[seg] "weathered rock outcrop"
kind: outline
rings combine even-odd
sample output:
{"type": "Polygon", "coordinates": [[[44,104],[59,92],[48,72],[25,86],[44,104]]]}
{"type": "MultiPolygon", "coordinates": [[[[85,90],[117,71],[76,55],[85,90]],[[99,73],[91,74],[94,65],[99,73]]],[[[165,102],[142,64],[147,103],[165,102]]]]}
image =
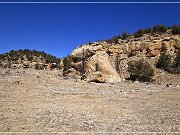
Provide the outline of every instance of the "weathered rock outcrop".
{"type": "Polygon", "coordinates": [[[173,54],[177,52],[178,51],[176,50],[180,48],[180,35],[172,35],[171,33],[168,32],[161,34],[145,34],[141,37],[137,38],[132,37],[125,40],[118,39],[118,43],[109,43],[104,41],[87,44],[81,46],[74,50],[71,55],[73,60],[72,64],[75,69],[81,72],[82,69],[84,69],[84,74],[87,78],[86,77],[87,81],[104,82],[118,82],[122,80],[123,78],[127,77],[127,65],[128,61],[134,59],[139,60],[137,59],[143,58],[153,65],[154,65],[155,60],[160,56],[162,45],[166,46],[168,50],[168,53],[173,54]],[[119,66],[120,70],[120,74],[119,75],[115,69],[116,66],[119,66]],[[116,65],[116,60],[118,56],[120,61],[120,65],[116,65]]]}
{"type": "Polygon", "coordinates": [[[120,82],[121,80],[118,74],[114,68],[113,67],[109,60],[109,57],[107,53],[103,51],[99,52],[98,52],[87,60],[86,67],[86,71],[87,81],[94,82],[112,82],[110,83],[116,82],[120,82]]]}
{"type": "Polygon", "coordinates": [[[22,68],[27,68],[44,69],[50,69],[50,70],[55,68],[59,65],[60,61],[60,59],[53,56],[44,52],[33,50],[23,49],[25,50],[19,49],[21,50],[12,50],[9,52],[2,54],[0,54],[0,67],[7,68],[15,68],[13,69],[22,68]]]}
{"type": "Polygon", "coordinates": [[[82,71],[82,67],[84,68],[87,81],[92,82],[102,82],[100,83],[108,82],[112,82],[110,83],[116,82],[120,82],[121,80],[118,74],[111,64],[109,59],[109,55],[103,49],[101,44],[93,44],[92,46],[88,45],[83,46],[79,48],[78,48],[72,52],[72,55],[71,55],[74,61],[73,65],[78,71],[78,66],[82,71]],[[85,60],[84,66],[83,64],[82,60],[85,60]]]}

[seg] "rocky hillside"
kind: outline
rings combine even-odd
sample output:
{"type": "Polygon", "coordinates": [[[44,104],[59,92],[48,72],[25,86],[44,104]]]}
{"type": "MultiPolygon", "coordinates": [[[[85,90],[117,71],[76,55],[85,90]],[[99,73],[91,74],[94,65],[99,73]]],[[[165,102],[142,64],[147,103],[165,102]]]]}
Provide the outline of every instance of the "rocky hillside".
{"type": "Polygon", "coordinates": [[[110,39],[86,44],[82,45],[77,48],[68,56],[62,59],[62,61],[54,56],[39,51],[33,50],[19,50],[15,51],[13,50],[9,52],[4,54],[0,54],[0,67],[7,68],[24,68],[47,69],[59,68],[63,70],[63,75],[81,79],[90,82],[113,83],[130,80],[147,81],[153,81],[159,83],[163,82],[168,85],[179,81],[180,79],[179,72],[180,74],[180,25],[177,26],[167,27],[163,25],[157,25],[152,28],[140,29],[131,35],[126,32],[124,32],[120,35],[114,37],[110,39]]]}
{"type": "MultiPolygon", "coordinates": [[[[165,46],[167,49],[167,53],[171,58],[172,64],[177,53],[180,48],[180,32],[176,31],[176,33],[174,29],[157,30],[153,27],[156,31],[150,32],[141,32],[138,36],[139,30],[133,35],[128,35],[123,38],[119,36],[110,40],[108,40],[86,44],[80,46],[73,51],[70,57],[72,64],[73,69],[68,70],[66,75],[77,77],[77,76],[91,82],[119,82],[125,80],[129,77],[128,66],[128,62],[132,60],[136,60],[143,59],[147,61],[152,67],[154,69],[155,75],[153,79],[158,82],[162,81],[169,76],[172,80],[171,76],[175,76],[179,78],[179,75],[175,75],[167,72],[161,69],[156,68],[156,64],[159,58],[162,51],[162,47],[165,46]]],[[[158,28],[161,26],[157,26],[158,28]]],[[[178,71],[179,69],[180,67],[178,67],[178,71]]],[[[180,63],[179,59],[178,62],[180,63]]]]}
{"type": "Polygon", "coordinates": [[[59,63],[60,63],[60,59],[53,56],[42,51],[31,50],[25,49],[26,50],[19,49],[21,50],[13,50],[9,52],[2,54],[0,54],[0,66],[4,68],[33,68],[37,69],[52,68],[58,67],[59,63]]]}

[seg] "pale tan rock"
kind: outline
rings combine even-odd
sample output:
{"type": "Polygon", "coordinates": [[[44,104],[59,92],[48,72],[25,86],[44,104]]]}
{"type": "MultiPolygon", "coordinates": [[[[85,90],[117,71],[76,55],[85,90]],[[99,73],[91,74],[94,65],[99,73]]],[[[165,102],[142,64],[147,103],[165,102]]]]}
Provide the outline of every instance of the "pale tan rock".
{"type": "Polygon", "coordinates": [[[111,64],[109,60],[109,57],[107,53],[103,52],[99,52],[93,56],[87,61],[86,68],[86,72],[87,80],[89,81],[104,82],[108,82],[112,83],[115,82],[120,82],[121,80],[118,74],[111,64]]]}
{"type": "Polygon", "coordinates": [[[67,76],[73,78],[79,78],[80,77],[80,73],[73,68],[70,69],[66,71],[65,70],[64,76],[67,76]]]}
{"type": "Polygon", "coordinates": [[[151,44],[149,48],[148,47],[148,51],[147,55],[150,57],[154,57],[159,55],[161,50],[162,44],[160,41],[159,43],[157,43],[151,44]]]}
{"type": "Polygon", "coordinates": [[[180,37],[176,36],[175,36],[172,38],[175,42],[174,46],[176,49],[180,49],[180,37]]]}
{"type": "Polygon", "coordinates": [[[84,53],[87,53],[85,54],[90,53],[94,53],[95,55],[96,51],[100,51],[103,50],[103,46],[100,44],[96,44],[98,43],[94,44],[90,44],[92,45],[87,44],[77,48],[72,52],[71,56],[74,57],[78,58],[82,58],[84,53]]]}

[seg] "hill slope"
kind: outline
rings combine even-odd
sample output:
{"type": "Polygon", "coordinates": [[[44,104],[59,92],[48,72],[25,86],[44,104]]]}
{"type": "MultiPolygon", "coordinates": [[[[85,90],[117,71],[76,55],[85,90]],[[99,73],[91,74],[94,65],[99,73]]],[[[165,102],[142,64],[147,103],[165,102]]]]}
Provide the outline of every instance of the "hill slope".
{"type": "Polygon", "coordinates": [[[59,65],[60,61],[60,59],[53,56],[42,51],[31,50],[25,49],[24,50],[20,49],[21,50],[13,50],[9,52],[2,54],[0,54],[0,66],[6,68],[6,67],[17,68],[28,67],[32,68],[36,68],[43,69],[43,66],[46,64],[51,63],[55,63],[59,65]]]}
{"type": "MultiPolygon", "coordinates": [[[[85,75],[84,79],[88,81],[103,82],[117,82],[122,81],[130,77],[128,70],[128,62],[134,60],[132,61],[137,61],[143,59],[151,65],[155,72],[154,80],[158,80],[160,75],[160,80],[164,79],[161,74],[165,74],[168,76],[175,76],[166,72],[167,70],[174,72],[179,73],[180,69],[180,65],[176,68],[172,68],[173,62],[177,54],[180,49],[180,33],[173,33],[173,29],[169,29],[161,30],[162,29],[150,33],[146,32],[139,36],[129,35],[123,38],[120,36],[116,38],[115,42],[110,41],[108,40],[96,42],[85,44],[75,49],[71,54],[72,66],[75,70],[79,72],[77,75],[78,77],[80,73],[80,78],[85,75]],[[171,61],[169,65],[170,67],[165,71],[161,69],[156,68],[156,64],[162,52],[163,46],[166,46],[167,54],[171,57],[171,61]]],[[[74,72],[72,69],[67,75],[70,73],[70,77],[72,75],[71,71],[74,72]]],[[[179,59],[178,57],[177,62],[180,63],[179,59]]],[[[159,29],[155,27],[154,29],[159,29]]]]}

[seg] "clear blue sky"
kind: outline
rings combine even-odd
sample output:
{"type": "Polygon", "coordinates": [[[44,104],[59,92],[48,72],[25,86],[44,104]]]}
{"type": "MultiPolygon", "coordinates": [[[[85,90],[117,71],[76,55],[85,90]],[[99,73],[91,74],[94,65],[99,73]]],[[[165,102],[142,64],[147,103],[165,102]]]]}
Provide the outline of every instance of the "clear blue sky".
{"type": "Polygon", "coordinates": [[[128,31],[132,33],[138,29],[143,28],[150,27],[157,24],[163,24],[167,25],[180,24],[180,4],[0,4],[0,54],[11,50],[24,49],[34,49],[47,52],[58,57],[62,57],[67,55],[71,53],[76,47],[85,43],[113,37],[114,35],[119,34],[123,31],[128,31]]]}

